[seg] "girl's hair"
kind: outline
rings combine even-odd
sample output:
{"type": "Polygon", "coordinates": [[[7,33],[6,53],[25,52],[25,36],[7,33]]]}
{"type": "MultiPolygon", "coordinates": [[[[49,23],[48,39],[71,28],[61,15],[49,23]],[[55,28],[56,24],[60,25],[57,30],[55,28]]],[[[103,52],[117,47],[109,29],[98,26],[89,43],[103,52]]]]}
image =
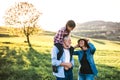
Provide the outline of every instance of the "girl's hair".
{"type": "Polygon", "coordinates": [[[80,39],[77,41],[78,45],[81,40],[85,41],[84,42],[85,47],[89,48],[88,41],[85,39],[80,39]]]}
{"type": "Polygon", "coordinates": [[[73,20],[69,20],[66,24],[66,28],[68,26],[72,28],[74,28],[76,25],[74,21],[73,20]]]}

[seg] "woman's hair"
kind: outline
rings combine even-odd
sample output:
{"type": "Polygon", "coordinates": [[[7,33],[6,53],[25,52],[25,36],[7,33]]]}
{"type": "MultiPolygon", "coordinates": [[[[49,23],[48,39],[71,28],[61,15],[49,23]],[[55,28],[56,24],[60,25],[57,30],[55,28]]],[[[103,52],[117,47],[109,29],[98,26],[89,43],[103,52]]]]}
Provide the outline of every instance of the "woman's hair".
{"type": "Polygon", "coordinates": [[[66,28],[68,26],[72,28],[74,28],[76,25],[74,21],[73,20],[69,20],[66,24],[66,28]]]}
{"type": "Polygon", "coordinates": [[[85,39],[80,39],[77,41],[78,45],[81,40],[85,41],[84,42],[85,47],[89,48],[88,41],[85,39]]]}

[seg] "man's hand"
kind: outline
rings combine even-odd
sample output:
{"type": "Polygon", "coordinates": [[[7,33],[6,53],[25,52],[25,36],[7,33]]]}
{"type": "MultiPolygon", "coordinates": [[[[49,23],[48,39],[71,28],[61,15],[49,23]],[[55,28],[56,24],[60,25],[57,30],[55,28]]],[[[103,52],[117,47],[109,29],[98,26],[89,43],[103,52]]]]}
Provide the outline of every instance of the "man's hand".
{"type": "Polygon", "coordinates": [[[72,63],[67,63],[63,62],[62,64],[61,62],[61,67],[62,65],[65,69],[66,70],[67,70],[72,67],[72,63]]]}
{"type": "Polygon", "coordinates": [[[65,71],[66,70],[70,69],[68,67],[64,67],[65,71]]]}
{"type": "Polygon", "coordinates": [[[66,62],[65,67],[71,68],[72,66],[72,64],[71,63],[67,63],[66,62]]]}
{"type": "Polygon", "coordinates": [[[73,64],[69,63],[64,64],[67,66],[63,67],[66,69],[64,70],[67,70],[73,66],[71,65],[73,64]]]}

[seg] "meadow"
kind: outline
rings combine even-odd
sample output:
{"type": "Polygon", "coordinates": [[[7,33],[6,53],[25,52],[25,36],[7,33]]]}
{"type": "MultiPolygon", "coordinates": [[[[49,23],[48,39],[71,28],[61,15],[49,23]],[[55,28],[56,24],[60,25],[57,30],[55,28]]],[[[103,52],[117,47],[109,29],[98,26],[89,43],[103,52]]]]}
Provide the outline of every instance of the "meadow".
{"type": "MultiPolygon", "coordinates": [[[[55,78],[52,74],[51,61],[51,50],[53,46],[53,35],[52,35],[48,33],[48,34],[35,35],[30,37],[30,40],[32,45],[32,49],[29,49],[28,45],[24,41],[27,39],[24,37],[0,37],[0,80],[55,80],[55,78]]],[[[91,42],[96,46],[97,50],[94,56],[97,67],[99,72],[98,75],[95,80],[120,80],[120,42],[118,41],[112,41],[96,39],[90,39],[91,42]]],[[[77,56],[74,56],[75,61],[75,65],[73,69],[74,75],[74,80],[77,80],[78,70],[79,64],[77,58],[77,56]]],[[[73,37],[72,38],[72,45],[75,45],[78,39],[79,38],[73,37]]]]}

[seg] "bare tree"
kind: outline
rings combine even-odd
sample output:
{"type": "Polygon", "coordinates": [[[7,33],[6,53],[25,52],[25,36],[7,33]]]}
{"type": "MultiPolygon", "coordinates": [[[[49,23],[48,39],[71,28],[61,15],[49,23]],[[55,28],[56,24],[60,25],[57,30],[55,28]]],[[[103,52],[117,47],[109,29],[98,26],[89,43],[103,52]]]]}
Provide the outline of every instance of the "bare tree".
{"type": "Polygon", "coordinates": [[[40,16],[40,12],[38,11],[37,10],[34,6],[33,4],[26,2],[21,2],[17,3],[14,3],[16,4],[7,9],[4,17],[5,19],[5,23],[6,25],[10,25],[18,27],[21,27],[22,28],[25,35],[26,36],[29,47],[31,47],[31,45],[29,37],[34,31],[38,22],[40,16]]]}

